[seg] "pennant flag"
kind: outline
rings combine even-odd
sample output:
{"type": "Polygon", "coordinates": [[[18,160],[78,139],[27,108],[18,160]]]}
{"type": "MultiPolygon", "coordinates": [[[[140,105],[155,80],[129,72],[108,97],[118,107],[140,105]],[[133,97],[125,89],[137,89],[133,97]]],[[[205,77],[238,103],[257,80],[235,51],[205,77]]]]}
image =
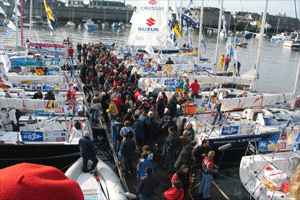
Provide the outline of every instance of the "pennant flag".
{"type": "Polygon", "coordinates": [[[238,42],[239,42],[236,34],[235,35],[235,50],[237,47],[238,42]]]}
{"type": "Polygon", "coordinates": [[[11,36],[11,33],[8,28],[7,30],[6,28],[5,35],[11,36]]]}
{"type": "Polygon", "coordinates": [[[7,54],[5,49],[2,43],[1,42],[0,40],[0,59],[2,63],[6,73],[7,72],[10,70],[11,66],[11,62],[8,55],[7,54]]]}
{"type": "Polygon", "coordinates": [[[179,10],[175,2],[173,9],[172,7],[172,10],[175,12],[176,16],[176,21],[179,21],[179,13],[180,15],[179,10]]]}
{"type": "Polygon", "coordinates": [[[0,13],[2,13],[6,18],[7,16],[5,12],[1,6],[0,7],[0,13]]]}
{"type": "Polygon", "coordinates": [[[39,34],[36,32],[36,36],[39,43],[41,43],[39,34]]]}
{"type": "Polygon", "coordinates": [[[223,25],[223,30],[225,34],[225,41],[227,41],[228,37],[228,31],[227,26],[226,19],[225,15],[222,15],[223,25]]]}
{"type": "Polygon", "coordinates": [[[15,9],[14,13],[15,13],[17,17],[21,17],[21,14],[19,10],[17,9],[15,9]]]}
{"type": "Polygon", "coordinates": [[[145,48],[143,49],[153,56],[155,54],[153,49],[151,45],[152,44],[147,44],[145,48]]]}
{"type": "Polygon", "coordinates": [[[187,8],[188,9],[192,9],[190,8],[194,9],[195,7],[193,0],[191,0],[188,5],[187,8]]]}
{"type": "Polygon", "coordinates": [[[48,16],[47,17],[47,21],[49,29],[50,35],[52,38],[53,34],[52,35],[53,28],[51,22],[48,16]]]}
{"type": "Polygon", "coordinates": [[[4,0],[2,0],[3,4],[3,5],[8,6],[10,6],[10,3],[8,1],[4,0]]]}
{"type": "Polygon", "coordinates": [[[14,23],[10,20],[7,26],[15,31],[16,31],[16,27],[14,23]]]}
{"type": "Polygon", "coordinates": [[[192,32],[187,29],[188,31],[188,35],[190,46],[191,49],[193,44],[192,41],[191,35],[190,32],[192,32]]]}
{"type": "Polygon", "coordinates": [[[168,12],[168,16],[167,14],[169,21],[173,22],[171,21],[173,21],[173,17],[171,12],[168,12]]]}
{"type": "Polygon", "coordinates": [[[179,24],[178,20],[174,28],[173,29],[173,30],[177,35],[180,39],[181,38],[181,34],[179,24]]]}
{"type": "Polygon", "coordinates": [[[192,26],[193,28],[197,27],[198,24],[196,19],[190,14],[189,13],[191,12],[187,11],[189,12],[183,14],[181,18],[183,18],[181,19],[187,23],[185,24],[192,26]]]}
{"type": "Polygon", "coordinates": [[[203,34],[201,32],[200,37],[200,41],[203,45],[205,49],[205,53],[206,51],[206,44],[203,37],[203,34]]]}
{"type": "Polygon", "coordinates": [[[55,19],[55,27],[58,28],[58,20],[57,15],[55,11],[54,7],[51,1],[50,2],[50,6],[52,10],[52,13],[55,19]]]}
{"type": "Polygon", "coordinates": [[[175,32],[174,31],[170,31],[172,32],[170,37],[172,38],[172,43],[173,47],[177,47],[177,40],[175,34],[175,32]]]}
{"type": "Polygon", "coordinates": [[[299,132],[297,137],[296,138],[293,148],[293,152],[294,150],[295,152],[299,150],[299,142],[300,136],[300,132],[299,132]]]}
{"type": "Polygon", "coordinates": [[[51,19],[53,21],[55,21],[55,18],[54,18],[52,10],[48,4],[47,6],[46,0],[44,0],[44,2],[45,10],[50,20],[51,19]]]}
{"type": "Polygon", "coordinates": [[[0,84],[4,84],[9,86],[12,87],[12,86],[11,82],[10,82],[5,70],[2,62],[0,62],[0,84]]]}

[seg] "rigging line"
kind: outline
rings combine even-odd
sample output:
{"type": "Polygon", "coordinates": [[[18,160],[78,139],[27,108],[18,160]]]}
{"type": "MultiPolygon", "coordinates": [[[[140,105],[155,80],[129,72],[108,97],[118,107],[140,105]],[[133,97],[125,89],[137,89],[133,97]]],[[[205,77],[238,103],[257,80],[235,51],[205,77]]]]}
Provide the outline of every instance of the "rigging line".
{"type": "Polygon", "coordinates": [[[21,161],[32,160],[43,160],[48,159],[61,158],[73,156],[77,156],[80,155],[80,152],[76,152],[76,153],[67,154],[63,155],[48,157],[32,158],[1,158],[0,160],[3,161],[12,161],[17,160],[21,161]]]}
{"type": "MultiPolygon", "coordinates": [[[[262,168],[259,169],[259,172],[254,175],[252,175],[249,179],[244,185],[248,184],[250,182],[251,178],[255,176],[256,177],[258,176],[267,165],[269,162],[270,164],[270,160],[266,162],[262,167],[262,168]]],[[[278,146],[272,155],[272,158],[280,149],[281,144],[279,145],[278,146]]],[[[294,130],[292,129],[287,135],[283,142],[287,141],[286,140],[292,132],[294,130]]],[[[259,154],[260,156],[264,158],[263,155],[259,154]]],[[[261,184],[254,190],[256,191],[257,189],[261,184]]]]}

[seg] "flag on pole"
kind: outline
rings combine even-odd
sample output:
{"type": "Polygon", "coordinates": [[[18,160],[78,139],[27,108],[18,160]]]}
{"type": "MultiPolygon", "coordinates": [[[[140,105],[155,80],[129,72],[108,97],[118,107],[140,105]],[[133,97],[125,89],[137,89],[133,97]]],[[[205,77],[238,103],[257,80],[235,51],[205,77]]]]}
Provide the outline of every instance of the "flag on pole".
{"type": "Polygon", "coordinates": [[[11,33],[8,28],[7,30],[6,28],[5,35],[11,36],[11,33]]]}
{"type": "Polygon", "coordinates": [[[7,26],[15,31],[16,31],[16,27],[14,23],[10,20],[7,26]]]}
{"type": "Polygon", "coordinates": [[[7,16],[5,12],[1,6],[0,7],[0,13],[2,13],[6,18],[7,16]]]}
{"type": "Polygon", "coordinates": [[[49,29],[50,35],[52,38],[53,34],[52,35],[53,28],[51,22],[48,16],[47,17],[47,21],[49,29]]]}
{"type": "Polygon", "coordinates": [[[17,9],[13,12],[15,12],[16,16],[21,17],[21,14],[19,10],[17,9]]]}
{"type": "Polygon", "coordinates": [[[36,36],[39,43],[41,43],[39,34],[36,32],[36,36]]]}
{"type": "Polygon", "coordinates": [[[10,6],[10,3],[8,1],[4,0],[2,0],[3,4],[3,5],[8,6],[10,6]]]}
{"type": "Polygon", "coordinates": [[[177,10],[179,10],[176,4],[177,3],[175,3],[173,8],[171,9],[175,12],[176,16],[176,21],[177,21],[181,20],[179,18],[179,11],[177,10]]]}
{"type": "Polygon", "coordinates": [[[12,87],[12,86],[11,82],[10,82],[5,70],[2,62],[0,62],[0,84],[4,84],[9,86],[12,87]]]}
{"type": "Polygon", "coordinates": [[[44,0],[44,2],[45,10],[50,20],[51,19],[53,21],[55,21],[55,18],[54,18],[52,10],[48,4],[47,6],[46,0],[44,0]]]}
{"type": "Polygon", "coordinates": [[[200,37],[200,42],[204,45],[205,51],[206,53],[206,44],[203,37],[203,34],[201,32],[200,37]]]}
{"type": "Polygon", "coordinates": [[[299,141],[300,137],[300,133],[299,131],[297,138],[296,136],[295,142],[293,147],[293,151],[295,151],[295,152],[299,150],[299,141]]]}
{"type": "Polygon", "coordinates": [[[173,29],[173,30],[177,35],[180,39],[181,37],[181,33],[179,25],[179,24],[178,20],[176,24],[173,29]]]}
{"type": "Polygon", "coordinates": [[[190,44],[190,48],[192,48],[193,43],[192,42],[191,34],[189,33],[192,32],[187,29],[188,31],[189,44],[190,42],[189,46],[190,44]]]}
{"type": "Polygon", "coordinates": [[[227,41],[228,37],[228,32],[226,19],[225,15],[222,15],[223,25],[223,30],[225,34],[225,41],[227,41]]]}

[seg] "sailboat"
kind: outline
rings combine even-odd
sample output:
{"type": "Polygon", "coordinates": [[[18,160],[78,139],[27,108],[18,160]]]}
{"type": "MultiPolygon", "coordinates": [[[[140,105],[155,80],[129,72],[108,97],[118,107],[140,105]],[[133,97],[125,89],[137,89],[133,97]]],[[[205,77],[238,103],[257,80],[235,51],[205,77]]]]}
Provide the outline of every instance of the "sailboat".
{"type": "MultiPolygon", "coordinates": [[[[300,163],[299,140],[299,128],[291,128],[287,130],[287,134],[285,138],[282,142],[275,143],[271,141],[265,145],[267,151],[271,150],[275,151],[267,154],[249,155],[243,157],[240,163],[240,167],[239,171],[240,179],[242,183],[245,188],[254,199],[259,200],[269,199],[272,200],[276,200],[280,199],[285,200],[294,200],[297,198],[293,198],[289,192],[290,179],[294,174],[297,167],[300,163]],[[282,148],[289,149],[290,151],[281,152],[282,148]],[[295,150],[293,151],[291,149],[295,150]]],[[[255,153],[255,147],[251,144],[249,144],[249,148],[253,149],[251,153],[255,153]]]]}
{"type": "Polygon", "coordinates": [[[161,47],[163,43],[163,39],[159,36],[162,28],[163,23],[165,23],[167,19],[166,20],[169,10],[169,6],[168,1],[162,0],[155,1],[139,1],[137,8],[130,21],[132,24],[130,32],[128,39],[126,43],[127,46],[141,47],[145,47],[151,44],[152,47],[161,47]]]}

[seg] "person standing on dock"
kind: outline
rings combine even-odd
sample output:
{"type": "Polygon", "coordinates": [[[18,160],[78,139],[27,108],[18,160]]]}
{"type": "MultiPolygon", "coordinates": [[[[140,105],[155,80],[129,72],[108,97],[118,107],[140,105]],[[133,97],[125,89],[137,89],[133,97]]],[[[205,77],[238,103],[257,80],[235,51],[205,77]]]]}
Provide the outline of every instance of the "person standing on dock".
{"type": "Polygon", "coordinates": [[[213,176],[213,174],[217,174],[218,172],[218,166],[217,166],[213,163],[213,159],[215,155],[215,153],[214,151],[210,151],[206,157],[204,157],[202,165],[202,178],[201,183],[199,187],[199,193],[200,199],[202,195],[203,196],[203,200],[209,200],[210,198],[209,190],[212,182],[213,176]]]}
{"type": "Polygon", "coordinates": [[[167,172],[175,172],[176,170],[175,166],[174,168],[175,160],[175,155],[178,145],[179,135],[176,131],[175,133],[175,127],[169,127],[168,130],[169,134],[166,140],[166,145],[167,153],[165,165],[168,169],[167,172]]]}
{"type": "Polygon", "coordinates": [[[196,78],[193,83],[188,86],[188,88],[189,88],[193,89],[191,91],[191,98],[194,99],[192,98],[196,99],[198,98],[198,94],[200,89],[200,85],[198,83],[196,78]]]}
{"type": "Polygon", "coordinates": [[[221,71],[223,67],[224,61],[224,53],[222,56],[221,54],[220,61],[219,71],[221,71]]]}
{"type": "Polygon", "coordinates": [[[202,165],[201,165],[203,161],[203,158],[208,155],[208,154],[211,149],[211,147],[209,145],[209,140],[205,139],[203,139],[201,145],[199,145],[195,148],[194,149],[192,153],[195,159],[194,162],[195,160],[194,164],[194,168],[199,170],[200,172],[202,169],[202,165]]]}
{"type": "Polygon", "coordinates": [[[170,190],[165,191],[163,195],[164,195],[165,199],[170,200],[183,200],[184,198],[183,184],[181,180],[174,180],[172,183],[172,188],[168,189],[170,190]]]}
{"type": "Polygon", "coordinates": [[[226,55],[225,60],[224,58],[225,64],[224,69],[225,73],[228,69],[230,60],[229,58],[229,55],[226,55]]]}
{"type": "Polygon", "coordinates": [[[166,64],[173,64],[175,63],[171,60],[170,56],[166,62],[166,64]]]}
{"type": "Polygon", "coordinates": [[[237,68],[236,67],[236,63],[234,63],[234,68],[236,68],[237,70],[236,76],[240,76],[240,69],[241,65],[239,61],[237,61],[237,68]]]}
{"type": "Polygon", "coordinates": [[[131,172],[132,175],[132,173],[134,168],[133,165],[133,158],[136,147],[136,145],[134,141],[130,139],[130,136],[128,132],[126,132],[123,136],[123,142],[121,146],[121,155],[123,156],[124,160],[124,166],[125,176],[129,176],[131,172]]]}
{"type": "Polygon", "coordinates": [[[122,118],[117,116],[116,121],[112,127],[112,129],[114,140],[114,148],[116,153],[118,153],[120,149],[121,143],[123,138],[120,134],[120,132],[123,126],[122,122],[122,118]]]}
{"type": "Polygon", "coordinates": [[[136,145],[138,146],[139,150],[141,150],[144,144],[144,136],[145,128],[144,130],[145,124],[145,123],[139,119],[139,115],[135,114],[133,117],[134,121],[132,127],[136,134],[135,137],[136,135],[136,145]]]}
{"type": "Polygon", "coordinates": [[[174,166],[176,169],[180,169],[180,167],[184,164],[185,164],[189,167],[192,167],[194,160],[194,156],[193,158],[192,152],[196,145],[196,141],[192,140],[189,145],[186,145],[182,148],[180,153],[174,165],[174,166]]]}
{"type": "Polygon", "coordinates": [[[146,172],[146,176],[141,180],[137,188],[136,192],[139,194],[140,194],[140,200],[154,200],[154,196],[156,188],[158,187],[160,182],[158,177],[156,175],[152,174],[152,170],[153,171],[151,167],[147,167],[145,171],[146,172]]]}
{"type": "Polygon", "coordinates": [[[189,93],[189,79],[186,79],[183,85],[183,91],[189,93]]]}
{"type": "Polygon", "coordinates": [[[83,163],[83,172],[89,172],[92,174],[98,162],[98,157],[95,146],[93,142],[90,137],[90,133],[89,131],[86,131],[83,133],[83,137],[79,140],[80,156],[82,157],[83,163]],[[87,169],[87,164],[88,160],[94,161],[93,162],[93,163],[90,170],[87,169]]]}

